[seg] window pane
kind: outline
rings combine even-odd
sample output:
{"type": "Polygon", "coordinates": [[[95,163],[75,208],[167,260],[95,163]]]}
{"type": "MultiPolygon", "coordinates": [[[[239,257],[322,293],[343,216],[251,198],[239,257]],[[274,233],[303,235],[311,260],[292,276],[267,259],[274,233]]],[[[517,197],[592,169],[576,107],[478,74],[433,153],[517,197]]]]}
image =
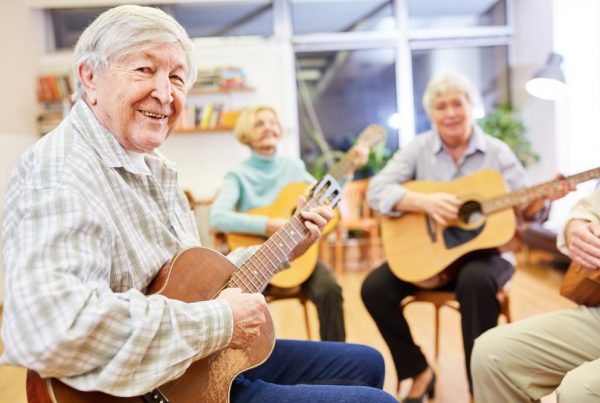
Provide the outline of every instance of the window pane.
{"type": "Polygon", "coordinates": [[[100,8],[81,8],[53,9],[48,11],[51,19],[54,32],[54,41],[56,49],[69,49],[74,47],[80,35],[87,26],[99,15],[111,7],[102,7],[100,8]]]}
{"type": "Polygon", "coordinates": [[[451,1],[423,0],[408,0],[409,18],[410,28],[444,28],[461,27],[503,25],[507,25],[506,10],[506,0],[465,0],[457,2],[451,1]]]}
{"type": "Polygon", "coordinates": [[[332,150],[347,151],[364,128],[371,123],[383,125],[387,130],[387,148],[393,150],[398,149],[398,131],[387,125],[388,120],[397,110],[395,68],[395,49],[380,49],[303,53],[297,54],[297,82],[301,152],[302,158],[309,166],[322,152],[313,133],[320,127],[326,141],[332,150]],[[312,110],[317,121],[312,118],[312,110]]]}
{"type": "Polygon", "coordinates": [[[230,2],[223,4],[182,4],[169,7],[166,11],[173,15],[176,20],[186,29],[190,37],[244,36],[249,35],[268,37],[273,35],[273,14],[271,1],[239,2],[230,2]]]}
{"type": "Polygon", "coordinates": [[[391,0],[351,0],[341,1],[337,0],[319,1],[303,1],[297,0],[292,2],[292,14],[293,32],[298,35],[303,34],[341,32],[374,31],[396,29],[391,0]]]}
{"type": "Polygon", "coordinates": [[[413,51],[412,57],[413,77],[413,89],[415,104],[415,126],[416,134],[431,129],[431,124],[422,105],[422,97],[428,81],[435,75],[453,71],[462,73],[469,77],[478,88],[482,98],[482,105],[475,108],[474,112],[475,118],[482,117],[485,111],[491,111],[499,104],[509,102],[508,46],[490,46],[486,47],[458,48],[413,51]]]}
{"type": "MultiPolygon", "coordinates": [[[[258,1],[230,2],[223,4],[214,3],[196,4],[180,4],[166,5],[159,7],[172,16],[185,28],[190,37],[229,36],[254,35],[268,37],[273,35],[273,22],[272,1],[258,1]]],[[[110,7],[101,8],[70,8],[49,10],[53,28],[56,49],[72,48],[83,31],[98,15],[110,7]]]]}

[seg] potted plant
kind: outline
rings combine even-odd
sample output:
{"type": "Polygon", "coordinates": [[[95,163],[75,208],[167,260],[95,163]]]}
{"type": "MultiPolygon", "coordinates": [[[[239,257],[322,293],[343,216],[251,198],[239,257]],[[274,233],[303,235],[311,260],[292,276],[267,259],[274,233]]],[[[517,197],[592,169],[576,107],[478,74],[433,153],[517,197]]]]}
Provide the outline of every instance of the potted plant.
{"type": "Polygon", "coordinates": [[[525,136],[525,128],[521,120],[515,114],[509,104],[503,104],[483,118],[477,121],[478,125],[487,133],[505,142],[513,151],[524,166],[528,166],[540,160],[539,154],[534,151],[530,142],[525,136]]]}

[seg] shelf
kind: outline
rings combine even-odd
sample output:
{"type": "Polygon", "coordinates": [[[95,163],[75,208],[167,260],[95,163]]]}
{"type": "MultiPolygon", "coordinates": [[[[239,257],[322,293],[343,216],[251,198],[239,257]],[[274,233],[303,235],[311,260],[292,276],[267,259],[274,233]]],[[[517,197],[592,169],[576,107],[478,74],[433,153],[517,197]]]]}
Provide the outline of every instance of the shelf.
{"type": "Polygon", "coordinates": [[[237,88],[191,88],[188,93],[188,95],[209,94],[225,94],[243,92],[255,92],[255,88],[251,87],[241,87],[237,88]]]}

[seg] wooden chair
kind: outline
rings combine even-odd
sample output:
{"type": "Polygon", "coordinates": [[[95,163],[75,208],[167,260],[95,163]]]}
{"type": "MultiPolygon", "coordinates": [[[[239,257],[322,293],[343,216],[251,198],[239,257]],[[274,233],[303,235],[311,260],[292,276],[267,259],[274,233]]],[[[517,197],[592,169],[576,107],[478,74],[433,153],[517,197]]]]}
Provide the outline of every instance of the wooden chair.
{"type": "MultiPolygon", "coordinates": [[[[404,310],[409,304],[417,302],[422,302],[433,303],[435,310],[434,335],[434,357],[437,362],[439,351],[439,333],[440,309],[445,306],[453,309],[459,311],[459,304],[455,297],[454,291],[432,290],[418,290],[412,295],[406,297],[400,304],[400,310],[404,310]]],[[[510,323],[512,319],[510,311],[510,296],[509,294],[510,280],[497,294],[501,309],[501,314],[505,316],[506,322],[510,323]]]]}
{"type": "Polygon", "coordinates": [[[359,231],[362,243],[361,248],[361,260],[366,260],[368,268],[372,268],[375,263],[378,249],[379,229],[379,221],[372,214],[366,196],[369,180],[367,179],[361,179],[348,182],[344,187],[340,203],[338,205],[340,213],[340,221],[336,228],[334,261],[334,271],[341,272],[345,266],[344,249],[350,231],[359,231]]]}
{"type": "Polygon", "coordinates": [[[308,300],[307,296],[303,293],[300,286],[288,288],[274,287],[276,286],[269,285],[265,293],[265,298],[268,304],[269,303],[279,300],[290,299],[298,299],[303,308],[304,312],[304,319],[306,328],[307,338],[308,340],[312,340],[311,335],[310,319],[309,314],[308,300]]]}

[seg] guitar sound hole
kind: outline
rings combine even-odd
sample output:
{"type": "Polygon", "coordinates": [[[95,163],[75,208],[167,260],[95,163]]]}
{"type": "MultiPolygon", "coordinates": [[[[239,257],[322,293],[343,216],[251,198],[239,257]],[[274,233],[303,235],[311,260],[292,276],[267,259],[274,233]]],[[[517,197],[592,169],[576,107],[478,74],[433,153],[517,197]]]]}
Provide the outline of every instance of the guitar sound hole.
{"type": "Polygon", "coordinates": [[[476,201],[467,201],[459,208],[458,217],[461,222],[470,226],[482,223],[484,216],[482,212],[481,204],[476,201]]]}

